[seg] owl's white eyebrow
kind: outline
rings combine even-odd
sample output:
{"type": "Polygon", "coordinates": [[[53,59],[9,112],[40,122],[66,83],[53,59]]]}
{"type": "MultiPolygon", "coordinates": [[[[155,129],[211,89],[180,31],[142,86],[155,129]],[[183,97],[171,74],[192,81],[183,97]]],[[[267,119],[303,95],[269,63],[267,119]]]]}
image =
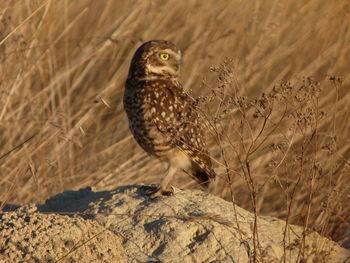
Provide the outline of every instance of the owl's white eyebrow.
{"type": "Polygon", "coordinates": [[[153,66],[149,64],[146,65],[146,66],[149,72],[154,73],[163,73],[165,71],[170,71],[174,74],[176,74],[176,73],[171,67],[167,66],[163,66],[161,67],[157,66],[153,66]]]}

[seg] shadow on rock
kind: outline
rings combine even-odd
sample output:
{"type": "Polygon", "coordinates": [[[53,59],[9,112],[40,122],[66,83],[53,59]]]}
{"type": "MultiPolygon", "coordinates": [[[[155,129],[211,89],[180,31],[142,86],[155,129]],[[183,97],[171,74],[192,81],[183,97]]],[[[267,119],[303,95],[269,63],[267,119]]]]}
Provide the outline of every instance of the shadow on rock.
{"type": "Polygon", "coordinates": [[[76,191],[66,191],[62,193],[56,195],[47,200],[43,205],[38,206],[38,211],[42,212],[51,213],[76,213],[83,212],[89,208],[89,204],[93,202],[102,201],[108,201],[111,197],[111,192],[105,191],[100,192],[96,192],[92,191],[90,187],[89,187],[76,191]]]}

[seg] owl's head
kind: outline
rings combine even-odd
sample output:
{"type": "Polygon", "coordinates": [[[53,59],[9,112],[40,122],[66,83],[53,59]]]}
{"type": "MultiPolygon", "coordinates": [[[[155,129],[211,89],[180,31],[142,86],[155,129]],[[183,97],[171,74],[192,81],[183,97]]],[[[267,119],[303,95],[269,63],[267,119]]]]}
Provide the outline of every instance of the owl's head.
{"type": "Polygon", "coordinates": [[[129,78],[141,78],[145,79],[158,78],[178,78],[180,72],[180,68],[181,52],[174,44],[168,41],[162,40],[153,40],[148,42],[147,42],[140,46],[135,53],[130,66],[129,74],[129,78]]]}

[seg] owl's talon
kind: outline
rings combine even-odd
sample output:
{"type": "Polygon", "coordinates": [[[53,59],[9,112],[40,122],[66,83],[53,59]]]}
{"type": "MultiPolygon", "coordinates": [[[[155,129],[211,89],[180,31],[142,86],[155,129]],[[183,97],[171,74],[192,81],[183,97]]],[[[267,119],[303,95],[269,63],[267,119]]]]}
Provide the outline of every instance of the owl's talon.
{"type": "Polygon", "coordinates": [[[144,192],[144,194],[148,196],[153,194],[154,193],[158,190],[158,187],[154,186],[143,186],[144,192]]]}
{"type": "Polygon", "coordinates": [[[172,189],[170,190],[166,190],[159,188],[156,189],[156,190],[150,193],[146,193],[151,199],[158,198],[156,197],[163,196],[169,196],[174,194],[172,193],[174,193],[172,189]]]}

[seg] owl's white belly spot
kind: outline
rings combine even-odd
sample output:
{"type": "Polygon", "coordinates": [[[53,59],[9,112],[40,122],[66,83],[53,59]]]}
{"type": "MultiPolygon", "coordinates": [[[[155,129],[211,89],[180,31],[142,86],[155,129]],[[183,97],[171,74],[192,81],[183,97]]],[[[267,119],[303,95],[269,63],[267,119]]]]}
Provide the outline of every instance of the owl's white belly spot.
{"type": "Polygon", "coordinates": [[[190,170],[192,165],[191,162],[190,158],[185,153],[180,150],[176,148],[172,148],[172,149],[168,151],[163,155],[159,158],[162,160],[167,162],[173,167],[175,167],[181,170],[189,171],[190,170]]]}

